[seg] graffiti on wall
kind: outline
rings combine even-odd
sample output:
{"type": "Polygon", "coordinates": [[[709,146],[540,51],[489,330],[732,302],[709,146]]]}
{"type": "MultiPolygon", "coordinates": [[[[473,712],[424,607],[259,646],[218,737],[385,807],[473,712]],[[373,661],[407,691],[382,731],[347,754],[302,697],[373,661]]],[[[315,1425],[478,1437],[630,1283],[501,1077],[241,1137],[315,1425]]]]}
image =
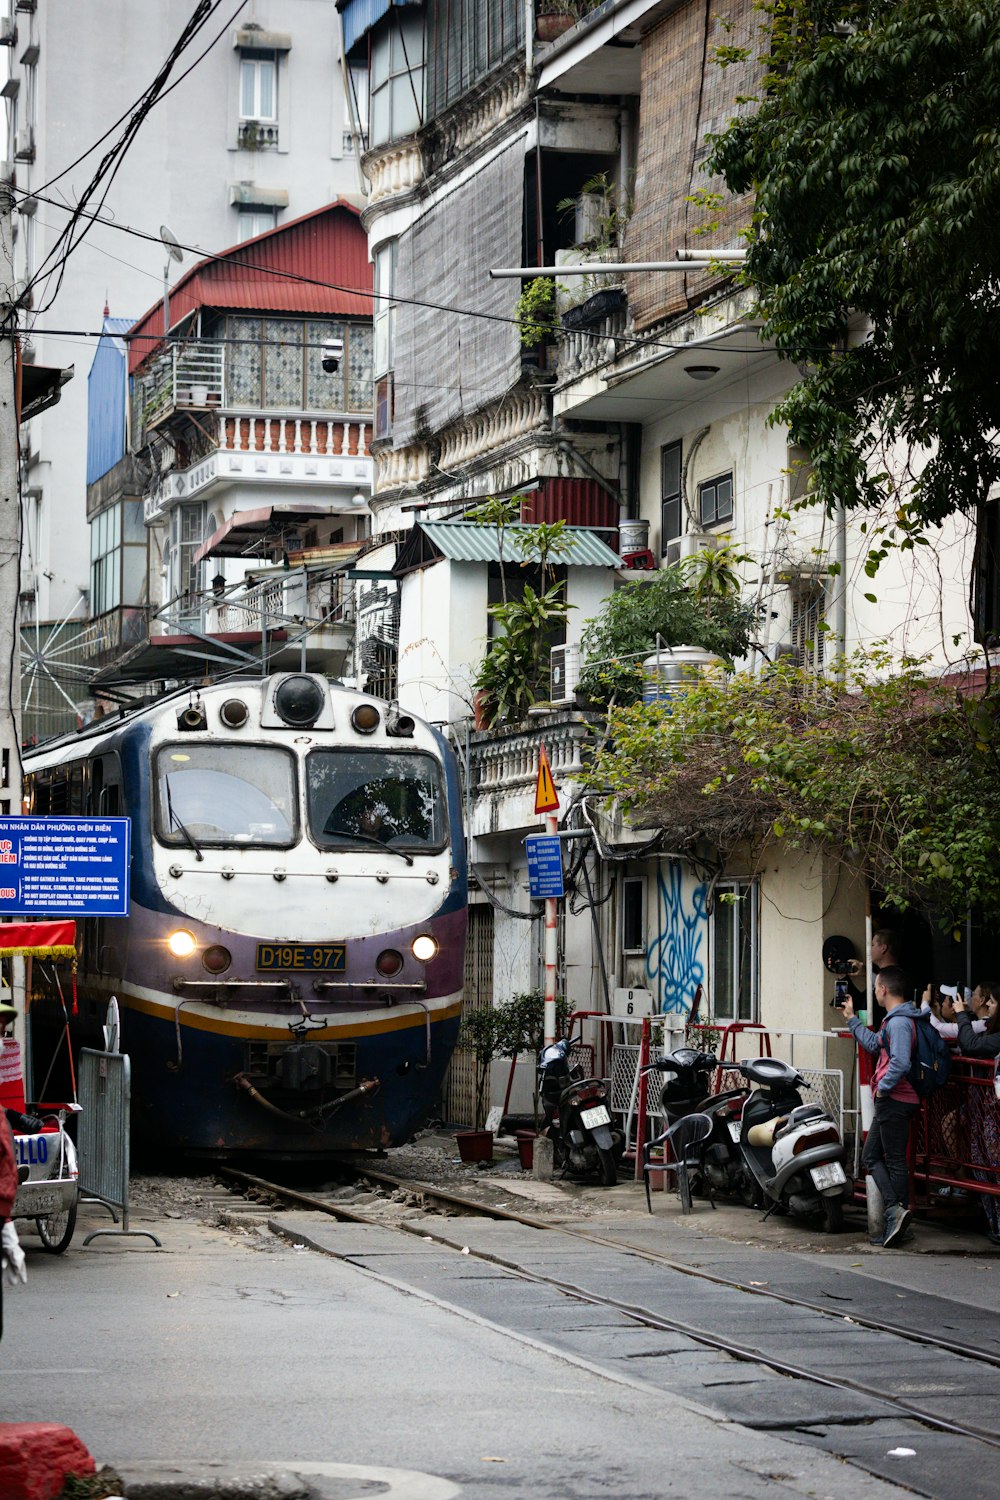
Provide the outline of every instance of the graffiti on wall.
{"type": "Polygon", "coordinates": [[[689,887],[686,901],[682,870],[680,862],[672,861],[658,866],[657,878],[658,904],[658,931],[646,951],[646,975],[656,989],[660,1013],[690,1013],[697,987],[705,981],[705,966],[701,953],[707,938],[707,887],[703,882],[689,887]]]}

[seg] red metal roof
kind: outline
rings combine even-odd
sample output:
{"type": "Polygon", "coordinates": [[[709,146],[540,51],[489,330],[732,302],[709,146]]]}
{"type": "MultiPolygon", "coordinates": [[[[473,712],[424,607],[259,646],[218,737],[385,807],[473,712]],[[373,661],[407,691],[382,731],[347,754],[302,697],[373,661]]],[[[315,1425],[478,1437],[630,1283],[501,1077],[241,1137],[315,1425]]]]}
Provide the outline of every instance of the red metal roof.
{"type": "MultiPolygon", "coordinates": [[[[367,240],[356,208],[342,199],[197,263],[170,289],[169,306],[172,327],[200,308],[251,310],[323,317],[372,317],[372,269],[368,259],[367,240]]],[[[162,297],[128,332],[130,373],[155,352],[163,336],[163,304],[162,297]]]]}

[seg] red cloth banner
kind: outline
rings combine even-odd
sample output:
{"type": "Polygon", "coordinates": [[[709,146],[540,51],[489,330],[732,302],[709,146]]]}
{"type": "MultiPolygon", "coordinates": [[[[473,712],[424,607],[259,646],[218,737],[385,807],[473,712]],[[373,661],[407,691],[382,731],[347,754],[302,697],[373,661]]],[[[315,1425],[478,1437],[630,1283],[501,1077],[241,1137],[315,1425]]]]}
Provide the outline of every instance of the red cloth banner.
{"type": "Polygon", "coordinates": [[[76,923],[72,920],[43,922],[0,923],[0,956],[27,956],[76,958],[76,923]]]}

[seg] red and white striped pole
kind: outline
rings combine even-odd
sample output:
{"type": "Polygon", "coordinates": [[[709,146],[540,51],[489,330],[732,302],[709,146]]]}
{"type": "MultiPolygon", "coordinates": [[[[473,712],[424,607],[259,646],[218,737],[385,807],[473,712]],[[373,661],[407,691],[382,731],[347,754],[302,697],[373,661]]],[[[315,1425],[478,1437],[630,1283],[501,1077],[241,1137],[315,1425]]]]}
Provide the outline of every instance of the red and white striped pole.
{"type": "MultiPolygon", "coordinates": [[[[556,1041],[557,1024],[557,960],[558,910],[557,897],[545,899],[544,916],[544,1032],[546,1046],[556,1041]]],[[[545,819],[546,833],[558,836],[558,818],[556,814],[548,814],[545,819]]]]}

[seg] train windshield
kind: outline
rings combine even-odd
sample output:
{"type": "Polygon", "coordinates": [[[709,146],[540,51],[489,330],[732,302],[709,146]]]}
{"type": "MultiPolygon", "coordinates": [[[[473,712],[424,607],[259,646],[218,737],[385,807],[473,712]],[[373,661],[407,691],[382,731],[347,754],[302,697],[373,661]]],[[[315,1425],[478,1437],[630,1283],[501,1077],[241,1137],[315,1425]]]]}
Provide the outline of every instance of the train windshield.
{"type": "Polygon", "coordinates": [[[321,848],[355,849],[374,842],[409,851],[441,850],[446,842],[447,828],[440,763],[422,753],[392,753],[352,750],[318,750],[307,756],[306,772],[309,832],[321,848]]]}
{"type": "Polygon", "coordinates": [[[161,749],[156,760],[156,833],[163,844],[190,848],[248,846],[289,847],[297,839],[295,758],[282,748],[261,745],[197,744],[190,740],[161,749]]]}

